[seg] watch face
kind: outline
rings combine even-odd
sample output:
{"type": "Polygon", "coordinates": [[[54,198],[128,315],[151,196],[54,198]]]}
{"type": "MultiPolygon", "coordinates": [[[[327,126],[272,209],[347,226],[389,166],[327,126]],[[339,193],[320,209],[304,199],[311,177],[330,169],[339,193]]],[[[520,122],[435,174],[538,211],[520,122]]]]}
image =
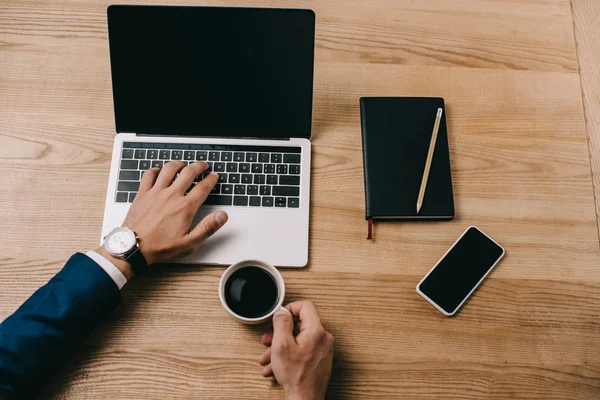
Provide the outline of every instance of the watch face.
{"type": "Polygon", "coordinates": [[[129,251],[135,246],[136,242],[135,234],[129,230],[118,230],[113,233],[107,238],[106,245],[107,250],[112,253],[117,254],[123,254],[129,251]]]}

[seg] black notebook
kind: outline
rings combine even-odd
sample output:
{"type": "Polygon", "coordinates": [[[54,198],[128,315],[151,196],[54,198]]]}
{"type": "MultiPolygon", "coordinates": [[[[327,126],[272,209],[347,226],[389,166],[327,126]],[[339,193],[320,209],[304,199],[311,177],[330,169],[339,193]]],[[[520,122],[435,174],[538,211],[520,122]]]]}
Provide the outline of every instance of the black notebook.
{"type": "Polygon", "coordinates": [[[360,101],[363,149],[366,208],[366,219],[427,219],[448,220],[454,217],[454,205],[444,100],[439,98],[381,97],[362,97],[360,101]],[[421,210],[417,215],[417,201],[438,108],[443,110],[428,180],[421,210]]]}

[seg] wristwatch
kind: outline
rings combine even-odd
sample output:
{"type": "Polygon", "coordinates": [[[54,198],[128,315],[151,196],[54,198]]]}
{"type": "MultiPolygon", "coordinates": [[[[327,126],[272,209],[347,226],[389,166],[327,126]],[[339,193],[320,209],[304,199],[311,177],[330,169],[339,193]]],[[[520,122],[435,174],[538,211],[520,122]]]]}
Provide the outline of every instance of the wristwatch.
{"type": "Polygon", "coordinates": [[[107,252],[113,256],[124,259],[129,263],[136,274],[147,268],[148,265],[139,247],[138,238],[134,231],[126,227],[117,227],[104,238],[104,247],[107,252]]]}

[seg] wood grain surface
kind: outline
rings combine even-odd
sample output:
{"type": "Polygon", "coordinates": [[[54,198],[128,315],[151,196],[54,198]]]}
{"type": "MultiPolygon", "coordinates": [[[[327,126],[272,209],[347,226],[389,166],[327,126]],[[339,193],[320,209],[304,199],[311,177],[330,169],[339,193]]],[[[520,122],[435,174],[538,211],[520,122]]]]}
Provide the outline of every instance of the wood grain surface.
{"type": "MultiPolygon", "coordinates": [[[[410,399],[591,399],[600,397],[600,249],[592,170],[598,199],[600,105],[598,83],[598,8],[596,0],[554,0],[413,0],[249,1],[188,2],[188,4],[310,7],[317,14],[310,246],[310,264],[303,270],[282,270],[290,300],[310,298],[318,305],[325,326],[336,335],[336,356],[329,397],[333,399],[405,398],[410,399]],[[376,223],[373,243],[366,240],[358,98],[371,95],[436,96],[445,97],[456,207],[455,221],[426,223],[406,222],[376,223]],[[504,246],[508,254],[455,318],[445,318],[415,293],[415,285],[468,225],[477,225],[504,246]]],[[[0,10],[0,320],[12,313],[31,293],[59,270],[71,253],[96,247],[99,239],[114,131],[106,21],[104,0],[2,0],[0,10]]],[[[153,269],[126,285],[124,303],[92,336],[44,392],[44,399],[282,399],[282,392],[273,381],[261,378],[257,361],[263,349],[258,338],[269,326],[247,327],[237,324],[221,308],[216,291],[222,268],[176,265],[153,269]]]]}
{"type": "Polygon", "coordinates": [[[600,54],[600,2],[592,0],[572,0],[572,8],[580,72],[582,91],[588,135],[592,173],[596,203],[596,213],[599,217],[598,222],[600,228],[600,70],[599,66],[600,54]]]}

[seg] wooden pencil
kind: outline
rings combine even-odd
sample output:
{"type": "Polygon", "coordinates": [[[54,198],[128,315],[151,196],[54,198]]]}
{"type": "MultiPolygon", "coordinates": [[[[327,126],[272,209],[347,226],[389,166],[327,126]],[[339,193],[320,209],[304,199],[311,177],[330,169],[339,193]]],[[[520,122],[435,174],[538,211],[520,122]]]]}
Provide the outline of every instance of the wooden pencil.
{"type": "Polygon", "coordinates": [[[432,161],[440,123],[443,110],[442,108],[438,108],[434,125],[429,148],[419,193],[417,203],[417,214],[419,213],[422,206],[428,180],[428,178],[432,161]]]}

